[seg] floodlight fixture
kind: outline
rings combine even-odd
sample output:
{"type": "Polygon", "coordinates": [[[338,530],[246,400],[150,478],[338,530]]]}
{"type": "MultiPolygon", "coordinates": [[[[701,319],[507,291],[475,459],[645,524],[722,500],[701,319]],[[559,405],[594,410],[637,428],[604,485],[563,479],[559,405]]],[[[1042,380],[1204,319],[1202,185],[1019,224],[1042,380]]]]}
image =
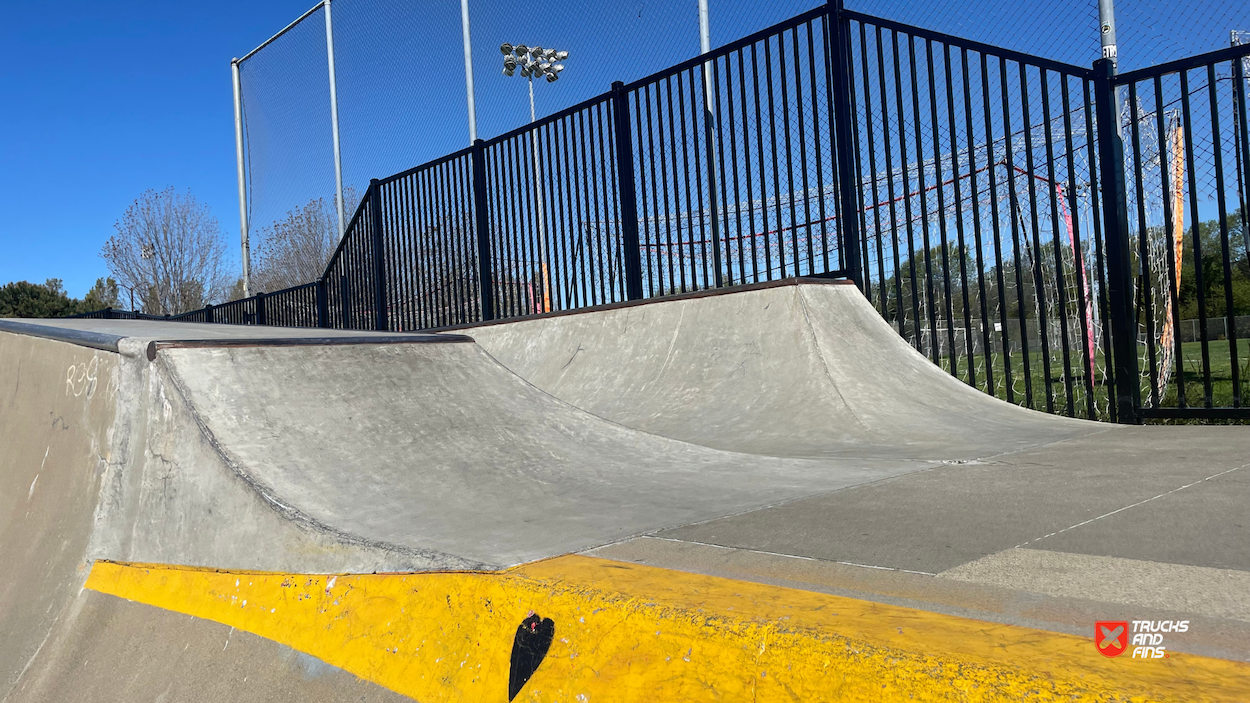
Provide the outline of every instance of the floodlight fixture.
{"type": "Polygon", "coordinates": [[[527,46],[523,44],[520,44],[515,46],[515,53],[519,56],[529,53],[529,50],[527,46]]]}
{"type": "Polygon", "coordinates": [[[502,54],[507,55],[511,54],[514,49],[513,45],[506,43],[501,44],[500,49],[502,54]]]}
{"type": "Polygon", "coordinates": [[[569,55],[569,51],[558,51],[554,53],[557,60],[566,60],[569,55]]]}
{"type": "Polygon", "coordinates": [[[505,66],[503,70],[504,75],[509,77],[513,76],[515,71],[514,67],[505,66]]]}
{"type": "Polygon", "coordinates": [[[534,46],[536,47],[531,47],[529,53],[536,57],[541,56],[543,50],[541,46],[534,46]]]}
{"type": "Polygon", "coordinates": [[[558,73],[547,73],[546,78],[549,83],[555,82],[558,78],[558,73]]]}
{"type": "Polygon", "coordinates": [[[504,67],[511,69],[515,69],[517,65],[517,62],[514,56],[509,55],[505,57],[504,62],[504,67]]]}
{"type": "Polygon", "coordinates": [[[559,63],[552,65],[551,70],[553,72],[558,73],[564,70],[564,65],[559,63]]]}
{"type": "Polygon", "coordinates": [[[521,68],[521,75],[526,78],[530,77],[532,72],[528,65],[523,65],[521,68]]]}

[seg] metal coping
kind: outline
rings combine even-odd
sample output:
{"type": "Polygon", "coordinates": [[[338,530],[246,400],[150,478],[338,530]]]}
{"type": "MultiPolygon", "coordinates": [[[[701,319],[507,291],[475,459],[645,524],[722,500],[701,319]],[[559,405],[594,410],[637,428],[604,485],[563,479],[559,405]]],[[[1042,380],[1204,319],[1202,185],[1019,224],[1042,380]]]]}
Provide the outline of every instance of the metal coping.
{"type": "Polygon", "coordinates": [[[466,335],[420,334],[339,337],[317,337],[189,340],[154,341],[148,344],[146,354],[149,361],[154,361],[159,350],[164,349],[208,348],[240,348],[263,347],[372,345],[463,343],[474,343],[473,338],[466,335]]]}
{"type": "Polygon", "coordinates": [[[29,323],[25,322],[17,322],[11,319],[0,319],[0,330],[22,335],[45,338],[116,353],[119,351],[118,344],[125,336],[29,323]]]}
{"type": "Polygon", "coordinates": [[[805,284],[828,285],[855,285],[853,281],[841,277],[844,272],[835,271],[824,274],[802,277],[792,277],[770,281],[737,285],[720,288],[707,289],[658,297],[621,301],[594,306],[468,323],[428,329],[427,332],[439,332],[470,329],[501,324],[598,312],[658,303],[734,294],[786,286],[796,286],[805,284]]]}

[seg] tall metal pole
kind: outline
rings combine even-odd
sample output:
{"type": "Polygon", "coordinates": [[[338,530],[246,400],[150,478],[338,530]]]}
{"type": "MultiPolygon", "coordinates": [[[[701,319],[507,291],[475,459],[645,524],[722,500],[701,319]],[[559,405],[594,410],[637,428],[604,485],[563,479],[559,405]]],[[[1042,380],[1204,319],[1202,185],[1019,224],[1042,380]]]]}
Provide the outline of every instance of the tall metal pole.
{"type": "MultiPolygon", "coordinates": [[[[542,312],[551,312],[550,287],[550,278],[546,258],[545,233],[542,204],[543,202],[541,172],[539,161],[539,154],[536,137],[536,131],[532,130],[530,134],[533,158],[534,178],[536,199],[535,207],[538,230],[538,252],[542,277],[542,312]]],[[[531,125],[536,119],[533,85],[533,73],[528,78],[531,119],[531,125]]]]}
{"type": "Polygon", "coordinates": [[[244,297],[250,297],[250,252],[244,155],[242,110],[241,103],[241,89],[239,59],[235,59],[231,62],[233,86],[234,112],[236,144],[236,158],[239,204],[242,269],[243,293],[244,297]]]}
{"type": "MultiPolygon", "coordinates": [[[[718,179],[716,153],[714,147],[716,130],[711,65],[705,62],[703,68],[705,112],[705,143],[708,165],[709,201],[710,206],[713,253],[714,286],[719,288],[723,285],[721,263],[720,241],[717,188],[718,179]]],[[[710,38],[708,0],[699,0],[700,46],[701,54],[710,53],[710,38]]]]}
{"type": "Polygon", "coordinates": [[[336,184],[336,205],[338,221],[338,230],[340,237],[345,233],[345,225],[339,129],[336,87],[335,65],[331,5],[330,0],[323,0],[325,18],[331,116],[333,153],[336,184]]]}
{"type": "Polygon", "coordinates": [[[461,0],[463,44],[467,98],[470,145],[477,139],[475,105],[471,44],[469,9],[468,0],[461,0]]]}
{"type": "MultiPolygon", "coordinates": [[[[1118,54],[1114,8],[1114,0],[1098,0],[1098,5],[1102,58],[1110,60],[1113,75],[1118,72],[1118,54]]],[[[1113,116],[1117,133],[1123,136],[1123,130],[1121,122],[1120,88],[1116,87],[1113,91],[1114,98],[1113,116]]]]}

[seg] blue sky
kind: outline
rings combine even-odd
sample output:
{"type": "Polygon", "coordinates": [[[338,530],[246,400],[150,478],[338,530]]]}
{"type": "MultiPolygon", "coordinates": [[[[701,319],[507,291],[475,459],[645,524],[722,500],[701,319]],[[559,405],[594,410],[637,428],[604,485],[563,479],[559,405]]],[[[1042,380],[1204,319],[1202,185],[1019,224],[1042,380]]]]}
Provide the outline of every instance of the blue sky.
{"type": "MultiPolygon", "coordinates": [[[[309,8],[310,0],[270,0],[266,2],[164,3],[122,0],[112,3],[61,2],[54,13],[38,3],[7,3],[0,29],[0,59],[7,68],[0,77],[0,201],[7,216],[0,225],[0,282],[62,278],[71,294],[80,297],[107,269],[97,253],[125,208],[146,188],[188,190],[213,209],[232,253],[237,251],[238,223],[229,59],[243,54],[309,8]]],[[[344,43],[339,85],[345,102],[344,153],[349,181],[384,175],[462,146],[467,141],[457,1],[341,0],[335,5],[336,35],[344,43]],[[408,61],[398,81],[380,79],[369,67],[408,61]],[[388,47],[382,56],[367,52],[370,47],[388,47]]],[[[473,0],[479,129],[486,138],[522,123],[529,117],[524,83],[499,76],[497,44],[535,35],[573,53],[565,80],[538,88],[541,114],[605,91],[612,79],[630,80],[694,54],[699,50],[695,1],[574,0],[561,6],[563,14],[503,14],[500,3],[473,0]]],[[[968,9],[969,1],[896,2],[865,0],[851,5],[861,10],[1083,64],[1097,39],[1088,29],[1093,1],[996,6],[994,22],[968,9]]],[[[1221,3],[1172,4],[1149,0],[1120,7],[1122,55],[1132,56],[1125,43],[1151,47],[1128,61],[1138,64],[1226,44],[1229,28],[1250,28],[1250,10],[1221,3]]],[[[814,6],[812,0],[711,0],[713,44],[720,44],[814,6]]],[[[325,77],[314,30],[294,49],[287,73],[314,85],[325,77]]],[[[289,109],[273,111],[274,119],[318,132],[321,123],[289,109]]],[[[317,135],[298,143],[316,160],[325,160],[317,135]]]]}

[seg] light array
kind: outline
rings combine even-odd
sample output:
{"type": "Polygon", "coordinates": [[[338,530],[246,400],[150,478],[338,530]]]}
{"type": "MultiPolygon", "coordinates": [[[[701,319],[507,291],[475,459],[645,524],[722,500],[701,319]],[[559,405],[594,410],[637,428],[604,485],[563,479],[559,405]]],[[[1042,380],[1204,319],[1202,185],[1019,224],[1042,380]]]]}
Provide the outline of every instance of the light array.
{"type": "Polygon", "coordinates": [[[564,65],[558,62],[568,59],[568,52],[537,46],[530,47],[523,44],[514,45],[505,42],[499,47],[504,56],[503,65],[503,73],[507,76],[513,76],[519,67],[522,78],[545,77],[549,83],[557,80],[560,72],[564,71],[564,65]]]}

